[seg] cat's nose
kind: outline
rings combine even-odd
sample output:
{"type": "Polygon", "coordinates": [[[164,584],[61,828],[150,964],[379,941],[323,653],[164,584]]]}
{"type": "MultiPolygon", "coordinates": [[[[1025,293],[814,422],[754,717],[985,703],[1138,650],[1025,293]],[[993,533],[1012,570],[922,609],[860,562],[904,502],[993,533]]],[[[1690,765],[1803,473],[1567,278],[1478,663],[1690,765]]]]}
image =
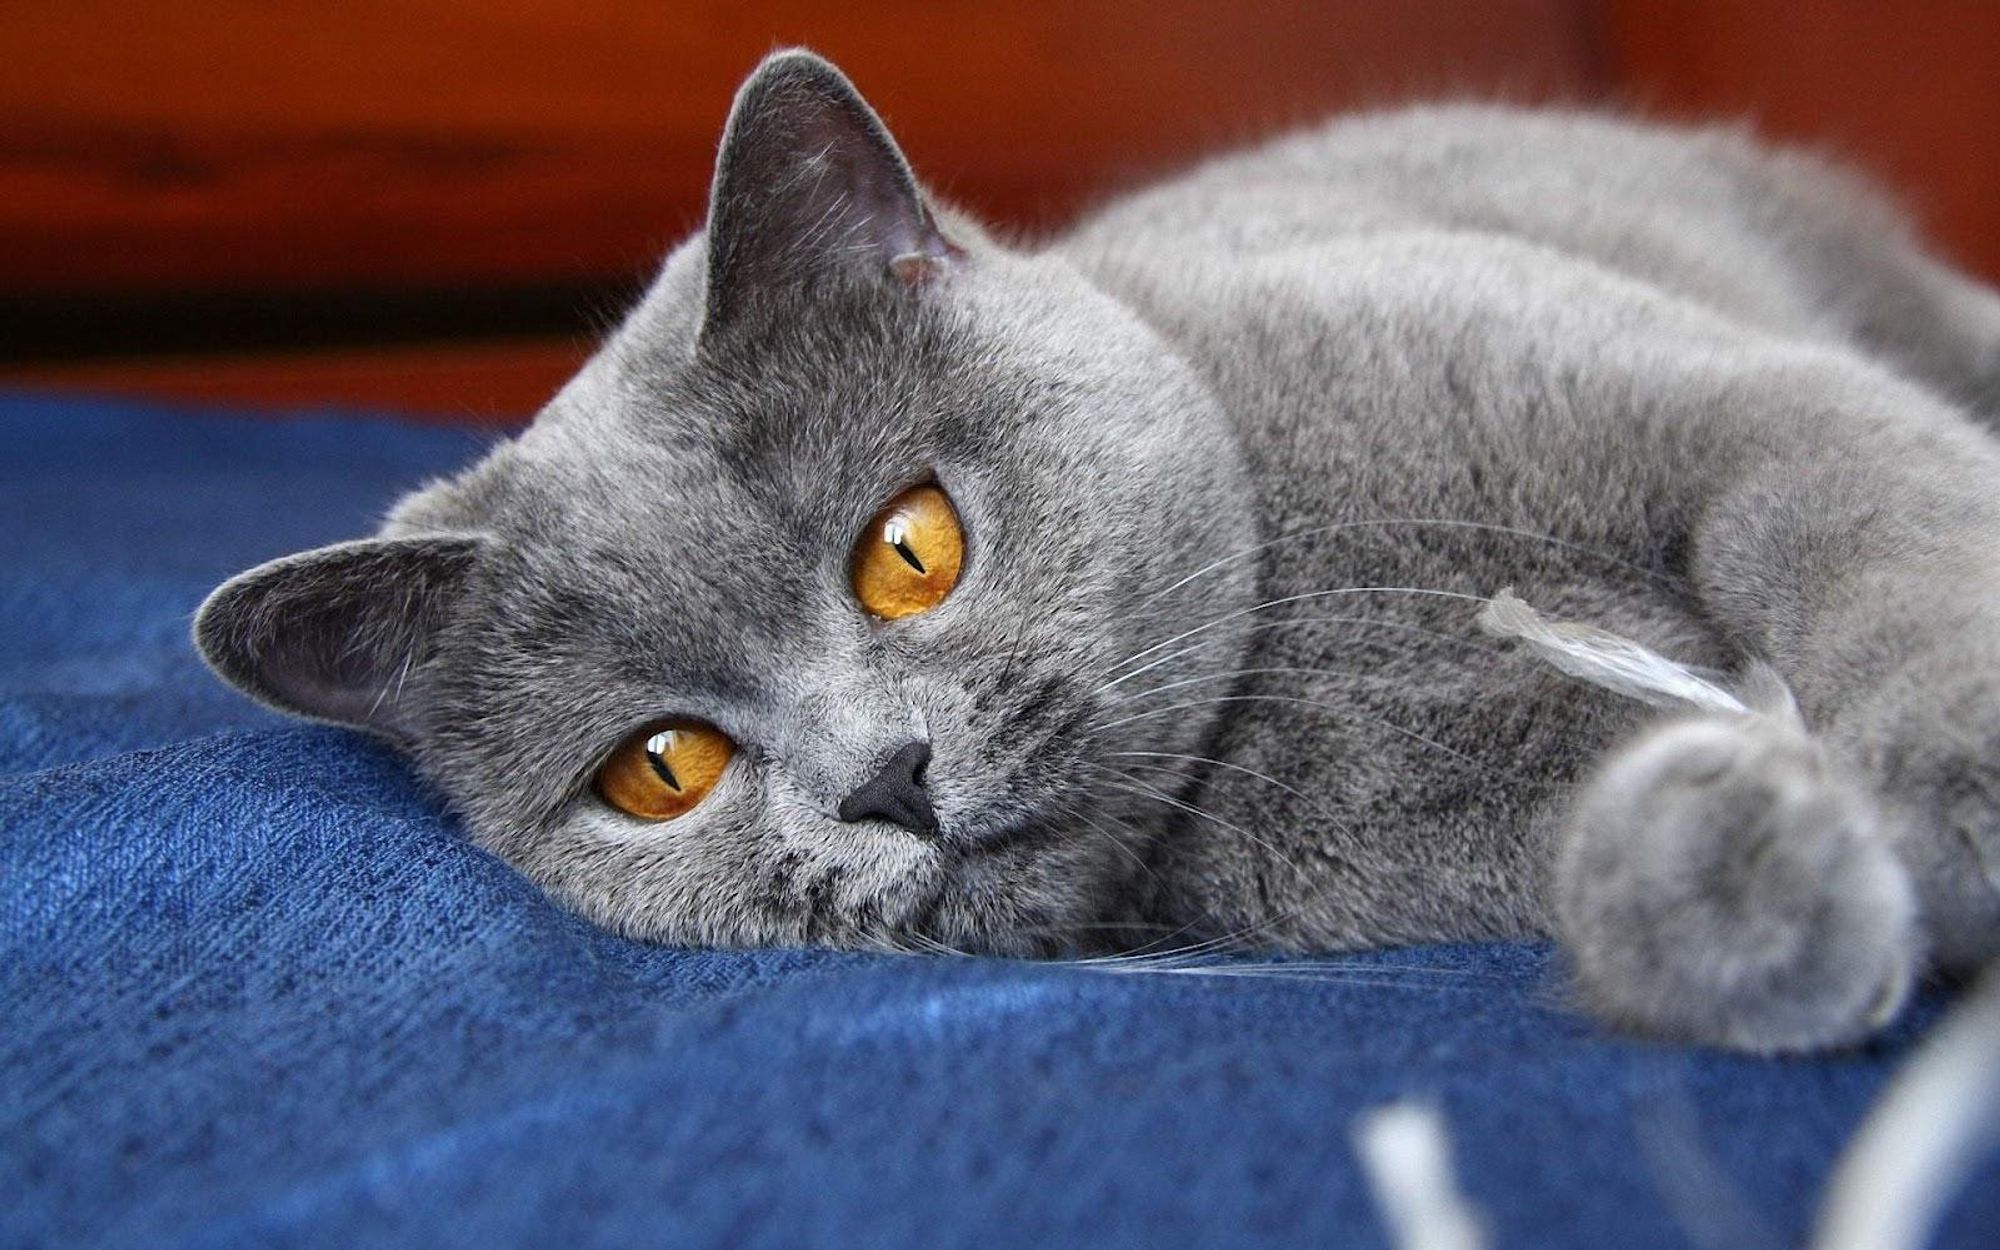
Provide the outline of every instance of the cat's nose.
{"type": "Polygon", "coordinates": [[[840,802],[837,813],[840,820],[850,823],[876,816],[891,821],[921,836],[934,837],[938,832],[938,821],[924,785],[924,772],[932,754],[928,742],[911,741],[892,753],[875,775],[861,785],[840,802]]]}

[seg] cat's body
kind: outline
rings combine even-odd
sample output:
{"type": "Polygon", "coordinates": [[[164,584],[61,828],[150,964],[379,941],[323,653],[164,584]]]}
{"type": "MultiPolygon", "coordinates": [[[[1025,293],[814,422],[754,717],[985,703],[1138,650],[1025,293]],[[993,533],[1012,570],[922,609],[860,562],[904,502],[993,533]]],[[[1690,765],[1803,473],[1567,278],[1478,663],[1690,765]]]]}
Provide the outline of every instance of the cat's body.
{"type": "Polygon", "coordinates": [[[1722,136],[1655,132],[1600,119],[1452,108],[1356,120],[1223,160],[1109,207],[1037,252],[1002,248],[960,217],[934,218],[874,119],[830,66],[793,54],[766,63],[732,114],[708,232],[678,249],[640,309],[524,436],[472,472],[407,500],[380,539],[265,566],[219,590],[199,626],[205,651],[232,680],[284,707],[371,728],[406,745],[485,842],[597,920],[649,937],[724,942],[822,940],[1044,952],[1112,936],[1319,948],[1463,937],[1561,935],[1595,1004],[1641,1028],[1755,1047],[1813,1045],[1858,1036],[1897,1004],[1928,949],[1958,965],[1995,951],[2000,901],[2000,448],[1971,418],[2000,380],[2000,300],[1921,256],[1882,209],[1817,167],[1722,136]],[[1629,635],[1681,660],[1732,671],[1767,660],[1795,691],[1812,740],[1781,719],[1665,718],[1530,662],[1474,628],[1482,600],[1509,585],[1539,609],[1629,635]],[[966,575],[940,606],[908,621],[870,622],[845,581],[854,536],[886,498],[929,478],[948,492],[967,530],[966,575]],[[635,825],[589,792],[590,770],[632,726],[672,713],[713,723],[739,746],[715,793],[668,825],[635,825]],[[840,803],[914,735],[938,824],[923,838],[840,803]]]}
{"type": "MultiPolygon", "coordinates": [[[[1992,449],[1963,430],[1980,396],[2000,406],[2000,300],[1924,257],[1869,192],[1818,163],[1759,150],[1734,132],[1654,132],[1604,118],[1451,107],[1346,122],[1213,164],[1106,210],[1055,248],[1150,319],[1205,373],[1234,421],[1271,547],[1258,557],[1263,612],[1236,681],[1183,686],[1177,699],[1220,693],[1240,702],[1212,752],[1230,765],[1206,778],[1198,802],[1213,826],[1205,837],[1167,839],[1154,866],[1167,885],[1163,919],[1305,947],[1558,930],[1552,877],[1571,783],[1588,776],[1605,747],[1659,714],[1495,653],[1468,627],[1478,605],[1423,592],[1484,596],[1512,584],[1539,606],[1638,638],[1689,662],[1731,669],[1777,651],[1763,619],[1721,620],[1706,597],[1782,590],[1783,565],[1763,570],[1767,586],[1719,587],[1704,559],[1741,521],[1713,519],[1749,493],[1797,494],[1803,524],[1867,557],[1857,515],[1881,509],[1877,488],[1922,493],[1949,460],[1975,481],[1993,469],[1992,449]],[[1890,453],[1850,498],[1816,495],[1814,459],[1877,461],[1872,425],[1889,414],[1899,433],[1933,428],[1955,453],[1928,464],[1890,453]],[[1896,383],[1892,370],[1968,405],[1958,411],[1896,383]]],[[[1986,902],[1969,940],[1932,937],[1959,964],[1992,950],[1994,913],[1986,902]]],[[[1953,539],[1915,517],[1874,541],[1897,554],[1953,539]]],[[[1817,933],[1804,941],[1862,979],[1882,973],[1817,933]]],[[[1834,717],[1837,700],[1796,670],[1816,725],[1834,717]]],[[[1669,905],[1668,864],[1622,885],[1669,905]]],[[[1948,609],[1941,587],[1908,606],[1919,616],[1948,609]]],[[[1844,669],[1820,680],[1847,689],[1863,676],[1844,669]]],[[[1978,871],[1982,860],[1954,857],[1947,872],[1978,871]]],[[[1970,492],[1968,507],[2000,498],[1987,486],[1970,492]]]]}

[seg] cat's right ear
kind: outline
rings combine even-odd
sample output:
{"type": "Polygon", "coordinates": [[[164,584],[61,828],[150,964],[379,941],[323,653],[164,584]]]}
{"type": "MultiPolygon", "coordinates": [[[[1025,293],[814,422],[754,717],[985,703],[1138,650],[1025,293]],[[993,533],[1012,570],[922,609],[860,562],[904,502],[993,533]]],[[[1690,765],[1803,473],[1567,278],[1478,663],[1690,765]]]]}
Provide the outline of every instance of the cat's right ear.
{"type": "Polygon", "coordinates": [[[255,699],[286,712],[406,739],[414,728],[405,680],[412,665],[421,661],[483,545],[478,536],[454,535],[367,539],[347,542],[278,559],[235,576],[212,592],[196,614],[193,639],[204,658],[221,677],[255,699]]]}
{"type": "Polygon", "coordinates": [[[760,298],[778,289],[801,289],[831,278],[869,276],[910,290],[928,285],[965,257],[963,251],[944,236],[906,160],[878,116],[836,66],[812,53],[796,48],[767,57],[740,89],[726,124],[712,188],[706,240],[708,267],[704,335],[719,331],[760,298]]]}

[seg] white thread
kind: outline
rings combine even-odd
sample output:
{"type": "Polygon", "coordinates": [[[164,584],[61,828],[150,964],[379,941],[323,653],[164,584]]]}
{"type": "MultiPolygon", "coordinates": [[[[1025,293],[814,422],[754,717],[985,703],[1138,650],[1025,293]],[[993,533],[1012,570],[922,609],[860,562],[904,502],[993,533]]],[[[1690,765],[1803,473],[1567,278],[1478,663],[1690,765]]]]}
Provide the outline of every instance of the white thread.
{"type": "Polygon", "coordinates": [[[1364,1115],[1353,1128],[1354,1144],[1397,1250],[1484,1250],[1488,1241],[1483,1219],[1459,1192],[1452,1174],[1447,1128],[1438,1110],[1428,1103],[1406,1100],[1384,1106],[1364,1115]]]}

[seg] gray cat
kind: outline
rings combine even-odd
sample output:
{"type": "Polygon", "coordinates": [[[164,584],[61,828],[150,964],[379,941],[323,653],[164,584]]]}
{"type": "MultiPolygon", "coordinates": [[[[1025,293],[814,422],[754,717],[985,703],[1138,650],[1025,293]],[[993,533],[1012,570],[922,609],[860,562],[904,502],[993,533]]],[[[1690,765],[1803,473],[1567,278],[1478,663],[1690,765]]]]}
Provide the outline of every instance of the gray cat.
{"type": "Polygon", "coordinates": [[[226,679],[277,708],[378,733],[406,749],[482,843],[597,923],[646,939],[731,945],[806,942],[1048,955],[1107,945],[1309,949],[1555,934],[1601,1016],[1650,1033],[1768,1051],[1852,1041],[1891,1017],[1921,971],[1962,969],[2000,948],[2000,446],[1979,423],[2000,416],[2000,299],[1926,257],[1868,192],[1808,159],[1761,151],[1733,133],[1658,131],[1593,116],[1451,106],[1351,119],[1222,159],[1108,206],[1051,243],[1015,246],[927,197],[869,106],[832,65],[796,50],[768,58],[739,93],[724,134],[707,227],[672,253],[642,304],[525,432],[467,471],[405,498],[378,535],[262,565],[218,588],[195,623],[199,648],[226,679]],[[1475,628],[1480,604],[1507,586],[1536,607],[1726,673],[1766,663],[1788,684],[1803,719],[1660,714],[1542,666],[1475,628]]]}

